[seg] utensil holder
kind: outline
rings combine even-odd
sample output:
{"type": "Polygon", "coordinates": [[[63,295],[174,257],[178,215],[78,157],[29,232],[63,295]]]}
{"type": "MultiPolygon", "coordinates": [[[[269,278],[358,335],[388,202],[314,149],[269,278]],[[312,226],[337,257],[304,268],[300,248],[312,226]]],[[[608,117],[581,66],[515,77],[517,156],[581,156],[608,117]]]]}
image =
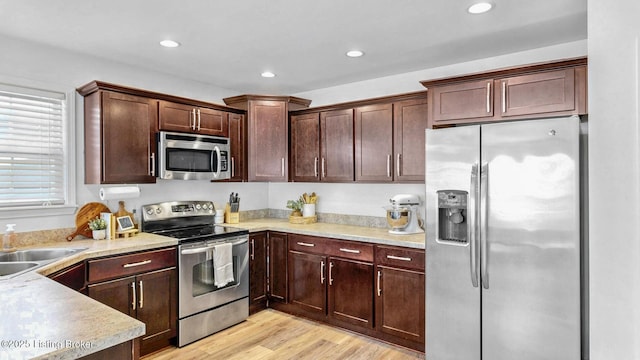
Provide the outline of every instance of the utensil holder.
{"type": "Polygon", "coordinates": [[[225,219],[225,223],[231,224],[235,224],[239,223],[239,212],[231,212],[230,204],[228,202],[225,207],[225,213],[224,217],[225,219]]]}

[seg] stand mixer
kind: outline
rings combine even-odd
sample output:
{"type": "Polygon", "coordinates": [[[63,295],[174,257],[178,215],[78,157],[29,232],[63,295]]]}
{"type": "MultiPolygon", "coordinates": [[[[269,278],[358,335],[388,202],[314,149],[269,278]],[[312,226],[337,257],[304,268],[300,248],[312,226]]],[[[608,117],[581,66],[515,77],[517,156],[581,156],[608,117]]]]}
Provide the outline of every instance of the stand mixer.
{"type": "Polygon", "coordinates": [[[421,204],[420,199],[417,195],[409,194],[398,194],[391,197],[390,201],[391,205],[385,206],[387,213],[386,217],[388,223],[391,228],[389,231],[390,234],[410,234],[423,233],[424,231],[421,226],[421,221],[418,215],[418,208],[421,204]]]}

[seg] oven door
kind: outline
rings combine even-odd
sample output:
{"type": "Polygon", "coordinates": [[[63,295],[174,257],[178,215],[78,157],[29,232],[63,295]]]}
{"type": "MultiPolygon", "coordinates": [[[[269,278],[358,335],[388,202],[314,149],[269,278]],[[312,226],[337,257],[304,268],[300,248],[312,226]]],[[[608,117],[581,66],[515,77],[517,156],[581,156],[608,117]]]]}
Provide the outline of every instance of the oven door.
{"type": "Polygon", "coordinates": [[[211,309],[248,296],[249,289],[248,246],[248,234],[225,239],[218,239],[214,241],[204,241],[186,244],[179,246],[179,318],[183,318],[199,312],[211,309]],[[216,287],[214,278],[212,254],[214,246],[224,242],[230,242],[234,245],[232,249],[233,259],[233,281],[222,287],[216,287]]]}

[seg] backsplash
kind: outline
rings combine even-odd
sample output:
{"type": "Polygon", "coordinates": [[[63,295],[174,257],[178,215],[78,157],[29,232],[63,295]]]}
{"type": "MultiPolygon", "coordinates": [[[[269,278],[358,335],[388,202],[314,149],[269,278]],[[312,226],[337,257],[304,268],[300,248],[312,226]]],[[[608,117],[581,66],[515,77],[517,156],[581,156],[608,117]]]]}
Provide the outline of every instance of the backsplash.
{"type": "MultiPolygon", "coordinates": [[[[23,247],[41,244],[67,241],[66,237],[74,232],[75,228],[64,228],[48,230],[42,230],[16,233],[16,243],[11,245],[15,247],[23,247]]],[[[387,228],[386,218],[382,217],[328,213],[321,213],[317,213],[318,218],[318,222],[379,228],[387,228]]],[[[277,209],[260,209],[256,210],[240,211],[240,223],[254,219],[267,218],[276,218],[287,219],[292,211],[277,209]]],[[[76,239],[84,239],[83,235],[78,235],[76,239]]]]}

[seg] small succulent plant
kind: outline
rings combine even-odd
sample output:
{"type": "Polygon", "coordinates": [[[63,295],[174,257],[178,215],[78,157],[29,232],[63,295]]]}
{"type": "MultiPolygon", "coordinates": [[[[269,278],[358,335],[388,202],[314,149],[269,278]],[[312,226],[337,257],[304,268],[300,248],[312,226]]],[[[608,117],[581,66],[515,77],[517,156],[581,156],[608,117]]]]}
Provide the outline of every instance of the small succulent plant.
{"type": "Polygon", "coordinates": [[[88,225],[91,230],[102,230],[106,229],[106,223],[104,219],[96,217],[97,218],[89,220],[88,225]]]}

